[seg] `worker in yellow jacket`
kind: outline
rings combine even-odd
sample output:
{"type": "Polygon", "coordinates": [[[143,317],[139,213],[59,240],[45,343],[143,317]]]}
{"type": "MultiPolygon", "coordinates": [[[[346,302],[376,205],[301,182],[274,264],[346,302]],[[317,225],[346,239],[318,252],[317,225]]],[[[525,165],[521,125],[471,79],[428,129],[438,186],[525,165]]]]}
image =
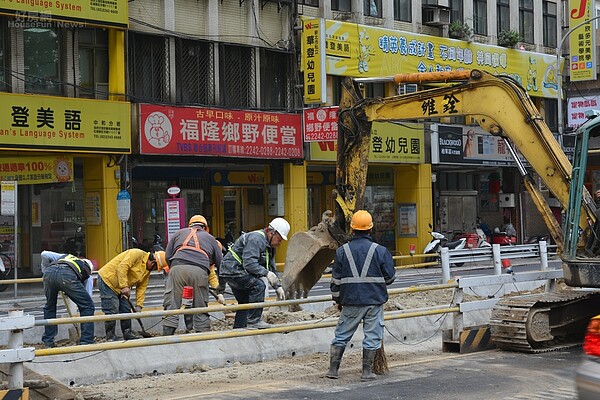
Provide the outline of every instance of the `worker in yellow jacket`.
{"type": "MultiPolygon", "coordinates": [[[[143,306],[151,271],[156,270],[160,271],[167,266],[164,251],[148,252],[134,247],[121,253],[99,269],[98,274],[98,286],[101,297],[101,307],[105,314],[127,313],[132,311],[130,306],[129,299],[132,287],[136,287],[135,311],[140,312],[143,306]]],[[[120,320],[121,328],[125,340],[140,338],[131,331],[131,320],[120,320]]],[[[117,321],[105,321],[106,341],[116,340],[115,330],[117,321]]]]}

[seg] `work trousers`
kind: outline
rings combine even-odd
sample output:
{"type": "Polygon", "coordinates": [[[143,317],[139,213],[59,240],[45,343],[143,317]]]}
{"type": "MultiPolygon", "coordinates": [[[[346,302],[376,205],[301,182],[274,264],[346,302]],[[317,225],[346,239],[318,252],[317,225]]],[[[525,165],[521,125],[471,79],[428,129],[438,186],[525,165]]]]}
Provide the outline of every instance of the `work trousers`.
{"type": "MultiPolygon", "coordinates": [[[[178,264],[170,268],[169,275],[170,285],[172,285],[172,295],[169,301],[165,297],[165,304],[169,310],[181,309],[183,286],[192,286],[194,289],[192,308],[206,307],[209,299],[208,280],[208,269],[195,265],[178,264]]],[[[194,314],[193,319],[193,329],[197,332],[210,331],[210,320],[208,312],[202,314],[194,314]]],[[[176,329],[179,325],[179,315],[166,316],[163,322],[163,326],[171,327],[176,329]]]]}
{"type": "MultiPolygon", "coordinates": [[[[45,270],[43,276],[43,282],[46,301],[44,308],[44,319],[52,319],[56,318],[58,292],[61,291],[77,305],[80,316],[90,316],[94,315],[95,307],[92,299],[77,275],[69,266],[60,264],[48,266],[45,270]]],[[[79,342],[81,344],[89,344],[94,343],[94,322],[81,323],[81,336],[79,342]]],[[[46,345],[51,346],[58,331],[57,325],[46,325],[42,339],[46,345]]]]}
{"type": "MultiPolygon", "coordinates": [[[[103,281],[100,275],[98,275],[98,288],[100,292],[102,310],[106,315],[110,315],[120,313],[131,313],[131,307],[127,299],[116,293],[103,281]]],[[[126,329],[131,329],[131,320],[121,320],[120,324],[122,332],[126,329]]]]}
{"type": "MultiPolygon", "coordinates": [[[[233,294],[236,299],[238,304],[245,304],[263,302],[265,301],[265,292],[266,286],[262,278],[258,278],[251,275],[245,275],[237,277],[222,277],[231,289],[233,294]]],[[[263,310],[262,308],[247,310],[237,310],[235,314],[234,324],[233,328],[246,328],[248,324],[255,324],[261,321],[263,310]]]]}
{"type": "Polygon", "coordinates": [[[352,338],[360,323],[363,322],[363,329],[364,337],[362,345],[363,349],[370,350],[376,350],[380,348],[382,343],[384,330],[383,305],[352,306],[344,305],[342,309],[335,331],[335,336],[331,343],[334,346],[341,347],[345,347],[352,338]]]}

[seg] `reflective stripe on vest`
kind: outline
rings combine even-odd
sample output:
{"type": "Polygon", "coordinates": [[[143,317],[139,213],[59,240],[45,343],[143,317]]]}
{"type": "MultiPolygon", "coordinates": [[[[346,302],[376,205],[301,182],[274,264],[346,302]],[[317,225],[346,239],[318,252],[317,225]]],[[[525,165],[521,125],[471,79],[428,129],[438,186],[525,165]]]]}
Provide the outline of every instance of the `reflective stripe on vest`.
{"type": "Polygon", "coordinates": [[[73,267],[75,267],[79,274],[82,274],[82,271],[80,265],[75,261],[80,259],[72,255],[68,254],[62,258],[58,259],[56,262],[57,264],[62,263],[67,264],[73,267]]]}
{"type": "Polygon", "coordinates": [[[348,259],[351,271],[353,276],[339,279],[334,281],[339,281],[338,285],[342,284],[351,283],[385,283],[385,279],[382,277],[367,277],[368,270],[375,250],[378,245],[376,243],[372,243],[369,249],[365,260],[362,269],[361,274],[359,275],[356,264],[351,252],[350,248],[348,244],[343,245],[342,247],[348,259]]]}
{"type": "Polygon", "coordinates": [[[190,232],[188,236],[184,239],[183,244],[183,245],[178,248],[175,253],[176,253],[180,250],[185,249],[191,250],[202,253],[210,260],[210,258],[207,252],[201,248],[198,238],[196,234],[198,230],[198,228],[190,228],[190,232]],[[194,246],[190,246],[189,243],[192,238],[194,242],[194,246]]]}
{"type": "MultiPolygon", "coordinates": [[[[233,245],[229,246],[228,250],[239,264],[243,266],[243,261],[241,257],[235,252],[233,250],[233,245]]],[[[269,253],[265,248],[266,267],[267,271],[269,268],[269,253]]],[[[260,232],[266,239],[266,233],[262,230],[259,230],[254,232],[260,232]]],[[[246,237],[244,237],[244,243],[246,239],[246,237]]],[[[245,242],[244,245],[245,247],[245,242]]]]}

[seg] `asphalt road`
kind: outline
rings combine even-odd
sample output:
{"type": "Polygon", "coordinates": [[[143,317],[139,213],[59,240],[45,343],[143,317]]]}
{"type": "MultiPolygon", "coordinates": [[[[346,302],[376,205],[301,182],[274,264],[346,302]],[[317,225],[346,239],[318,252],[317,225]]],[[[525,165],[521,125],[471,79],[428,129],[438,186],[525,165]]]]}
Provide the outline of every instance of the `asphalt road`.
{"type": "MultiPolygon", "coordinates": [[[[385,376],[376,381],[364,383],[356,379],[352,382],[344,381],[334,381],[322,378],[310,379],[305,387],[282,390],[278,388],[257,388],[260,393],[247,392],[237,395],[230,393],[225,397],[214,396],[211,400],[238,398],[262,400],[311,399],[333,400],[396,399],[440,400],[449,399],[474,400],[488,399],[523,400],[535,399],[576,400],[577,396],[574,381],[574,374],[582,353],[581,347],[563,351],[534,354],[515,353],[496,350],[448,357],[391,366],[391,371],[385,376]]],[[[354,374],[359,377],[359,370],[354,374]]]]}

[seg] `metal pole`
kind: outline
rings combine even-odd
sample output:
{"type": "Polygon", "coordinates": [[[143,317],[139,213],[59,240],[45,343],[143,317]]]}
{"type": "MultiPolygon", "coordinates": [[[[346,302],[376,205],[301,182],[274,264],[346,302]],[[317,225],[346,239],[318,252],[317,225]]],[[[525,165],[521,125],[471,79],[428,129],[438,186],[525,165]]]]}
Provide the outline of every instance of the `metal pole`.
{"type": "MultiPolygon", "coordinates": [[[[557,76],[557,102],[558,118],[557,120],[558,124],[559,142],[562,146],[562,136],[564,131],[563,126],[564,123],[563,118],[562,88],[562,70],[560,66],[561,51],[565,41],[573,31],[584,25],[600,18],[600,15],[597,16],[583,22],[568,30],[563,37],[562,37],[558,46],[556,49],[556,63],[555,67],[557,76]]],[[[558,32],[561,32],[560,28],[558,32]]]]}
{"type": "MultiPolygon", "coordinates": [[[[8,376],[9,382],[9,389],[22,389],[24,381],[24,368],[22,362],[14,362],[9,365],[9,372],[8,376]]],[[[16,350],[23,347],[23,329],[12,329],[9,334],[8,343],[8,348],[16,350]]],[[[11,310],[8,314],[9,317],[23,317],[23,310],[11,310]]]]}
{"type": "MultiPolygon", "coordinates": [[[[13,251],[14,273],[14,279],[18,279],[18,272],[17,274],[18,266],[18,206],[18,182],[14,181],[15,198],[14,215],[14,238],[13,251]]],[[[18,284],[16,281],[14,284],[14,298],[16,303],[17,297],[18,284]]]]}
{"type": "Polygon", "coordinates": [[[501,275],[501,256],[500,245],[498,244],[493,244],[492,247],[493,258],[494,268],[494,274],[497,275],[501,275]]]}
{"type": "Polygon", "coordinates": [[[450,271],[449,250],[447,247],[443,247],[439,250],[441,250],[441,254],[442,276],[442,283],[446,283],[450,281],[450,271]]]}

